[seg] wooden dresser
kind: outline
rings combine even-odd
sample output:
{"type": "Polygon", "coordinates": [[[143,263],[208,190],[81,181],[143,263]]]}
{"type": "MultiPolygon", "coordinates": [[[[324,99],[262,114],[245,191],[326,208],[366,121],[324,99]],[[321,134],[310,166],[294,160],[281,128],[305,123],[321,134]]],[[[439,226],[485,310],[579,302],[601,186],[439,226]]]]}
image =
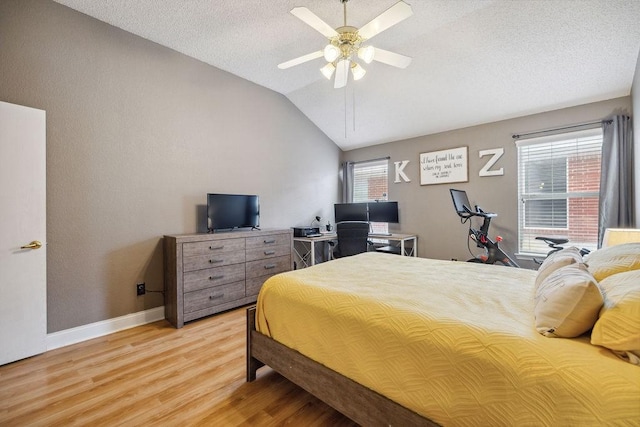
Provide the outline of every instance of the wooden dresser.
{"type": "Polygon", "coordinates": [[[291,270],[293,266],[292,245],[292,230],[288,229],[273,230],[237,231],[208,234],[164,235],[165,318],[176,328],[181,328],[186,322],[236,307],[255,302],[260,289],[265,280],[275,274],[291,270]]]}

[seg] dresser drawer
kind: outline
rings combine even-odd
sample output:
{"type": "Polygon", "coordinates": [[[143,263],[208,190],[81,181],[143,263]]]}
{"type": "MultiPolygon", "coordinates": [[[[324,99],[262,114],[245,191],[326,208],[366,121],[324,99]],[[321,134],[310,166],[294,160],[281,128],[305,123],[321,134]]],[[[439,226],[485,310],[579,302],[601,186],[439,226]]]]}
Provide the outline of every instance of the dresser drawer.
{"type": "Polygon", "coordinates": [[[183,263],[183,270],[184,272],[199,270],[215,267],[241,263],[245,262],[245,251],[238,251],[240,252],[235,252],[211,254],[197,256],[185,257],[183,263]]]}
{"type": "Polygon", "coordinates": [[[291,251],[291,247],[288,245],[281,245],[277,246],[269,246],[261,248],[257,248],[251,249],[247,248],[246,253],[246,261],[252,261],[283,256],[290,255],[291,251]]]}
{"type": "Polygon", "coordinates": [[[257,249],[264,248],[272,246],[278,246],[282,245],[291,246],[291,240],[292,238],[290,233],[284,233],[280,234],[275,234],[264,236],[250,237],[246,239],[246,249],[257,249]]]}
{"type": "Polygon", "coordinates": [[[274,274],[291,270],[291,255],[262,260],[247,262],[246,265],[246,278],[249,279],[272,274],[274,274]]]}
{"type": "Polygon", "coordinates": [[[277,273],[273,273],[275,274],[270,274],[263,276],[253,278],[246,280],[246,297],[253,296],[257,296],[264,282],[277,273]]]}
{"type": "Polygon", "coordinates": [[[183,257],[188,257],[200,255],[215,254],[238,251],[243,251],[245,247],[245,239],[234,239],[223,239],[189,243],[183,243],[183,257]]]}
{"type": "Polygon", "coordinates": [[[184,313],[189,313],[240,299],[245,297],[245,281],[226,284],[184,294],[184,313]]]}
{"type": "Polygon", "coordinates": [[[226,266],[187,272],[184,273],[184,292],[190,292],[211,287],[244,280],[245,278],[245,265],[241,263],[226,266]]]}

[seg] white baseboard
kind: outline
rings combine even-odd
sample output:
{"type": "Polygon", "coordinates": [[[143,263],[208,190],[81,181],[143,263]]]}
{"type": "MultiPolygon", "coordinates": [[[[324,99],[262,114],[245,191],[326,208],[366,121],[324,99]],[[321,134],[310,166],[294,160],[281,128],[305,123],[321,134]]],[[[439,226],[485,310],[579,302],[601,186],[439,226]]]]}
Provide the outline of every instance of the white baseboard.
{"type": "Polygon", "coordinates": [[[84,341],[113,333],[119,331],[142,325],[164,319],[164,306],[160,306],[151,309],[130,314],[115,318],[97,322],[48,334],[46,340],[46,347],[47,351],[84,341]]]}

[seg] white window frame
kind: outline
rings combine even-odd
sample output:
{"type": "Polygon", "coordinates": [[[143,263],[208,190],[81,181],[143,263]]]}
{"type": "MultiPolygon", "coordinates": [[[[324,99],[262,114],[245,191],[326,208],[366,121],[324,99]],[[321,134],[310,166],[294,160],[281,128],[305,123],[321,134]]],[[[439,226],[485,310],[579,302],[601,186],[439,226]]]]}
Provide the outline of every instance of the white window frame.
{"type": "MultiPolygon", "coordinates": [[[[353,198],[352,202],[368,202],[378,200],[386,200],[388,196],[388,180],[389,172],[388,159],[377,159],[379,160],[364,161],[353,164],[353,177],[352,190],[353,198]],[[385,169],[384,180],[386,184],[386,190],[379,199],[372,199],[367,196],[365,197],[359,197],[359,190],[364,192],[365,188],[356,188],[357,177],[359,172],[363,173],[366,169],[375,170],[376,168],[385,169]]],[[[367,175],[376,176],[376,173],[367,173],[367,175]]],[[[365,190],[368,190],[368,185],[365,190]]]]}
{"type": "MultiPolygon", "coordinates": [[[[388,200],[389,180],[389,158],[380,159],[358,162],[353,165],[353,173],[352,192],[353,198],[352,202],[356,203],[363,202],[370,202],[388,200]],[[362,170],[369,169],[374,169],[377,168],[385,169],[384,178],[386,189],[380,198],[374,199],[369,198],[367,193],[366,197],[360,197],[356,188],[358,169],[362,170]]],[[[388,233],[388,223],[370,223],[372,233],[388,233]]],[[[375,176],[375,174],[371,174],[371,176],[375,176]]],[[[381,177],[384,174],[380,174],[381,177]]]]}
{"type": "MultiPolygon", "coordinates": [[[[518,256],[533,256],[546,255],[550,248],[543,241],[536,241],[530,230],[548,230],[551,237],[556,236],[561,233],[570,238],[569,245],[593,249],[597,248],[597,228],[594,242],[579,241],[581,242],[571,241],[571,220],[572,216],[570,199],[574,198],[591,199],[599,199],[599,190],[577,191],[572,189],[571,177],[570,154],[574,153],[578,155],[601,154],[602,146],[602,128],[596,127],[590,129],[568,132],[563,132],[536,138],[530,138],[516,141],[517,149],[518,184],[518,256]],[[546,158],[566,158],[566,187],[564,192],[554,192],[526,193],[526,160],[523,153],[529,153],[530,147],[537,146],[544,149],[548,146],[549,154],[546,158]],[[524,211],[526,200],[540,200],[557,199],[566,200],[566,228],[549,226],[533,227],[527,223],[524,211]],[[577,152],[561,149],[555,157],[553,153],[553,144],[561,145],[569,141],[574,141],[577,152]]],[[[543,158],[529,160],[533,162],[545,159],[543,158]]],[[[537,236],[544,236],[546,232],[542,231],[537,236]]],[[[593,215],[597,222],[597,212],[593,215]]]]}
{"type": "MultiPolygon", "coordinates": [[[[562,227],[556,227],[552,225],[546,225],[535,226],[527,225],[527,219],[525,214],[519,222],[520,226],[525,230],[542,229],[548,229],[556,231],[560,230],[563,231],[568,231],[569,223],[569,202],[568,204],[569,193],[568,189],[569,181],[568,171],[569,167],[567,158],[565,158],[565,180],[566,184],[564,193],[542,193],[539,195],[530,195],[526,196],[526,199],[531,201],[540,200],[564,200],[566,208],[565,221],[566,226],[562,227]]],[[[526,176],[526,171],[519,172],[519,177],[526,176]]],[[[523,203],[523,197],[522,193],[519,193],[519,200],[523,203]]],[[[521,204],[520,215],[524,209],[521,204]]],[[[519,192],[523,190],[519,184],[519,192]]]]}

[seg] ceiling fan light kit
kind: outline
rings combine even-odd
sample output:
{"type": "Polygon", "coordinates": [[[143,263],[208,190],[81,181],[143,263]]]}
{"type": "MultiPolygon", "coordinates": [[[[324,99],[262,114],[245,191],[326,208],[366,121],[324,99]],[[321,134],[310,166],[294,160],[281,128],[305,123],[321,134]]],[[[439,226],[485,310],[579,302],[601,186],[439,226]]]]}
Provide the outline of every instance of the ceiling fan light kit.
{"type": "Polygon", "coordinates": [[[329,80],[332,76],[335,71],[336,67],[333,65],[334,64],[330,62],[323,66],[320,70],[325,77],[329,80]]]}
{"type": "Polygon", "coordinates": [[[355,81],[360,80],[366,74],[366,70],[361,66],[358,64],[352,61],[351,66],[351,70],[353,77],[355,81]]]}
{"type": "Polygon", "coordinates": [[[320,68],[321,73],[329,80],[335,73],[334,88],[340,88],[346,86],[350,69],[355,82],[366,75],[366,70],[354,60],[358,58],[367,64],[376,61],[399,68],[405,68],[411,63],[411,58],[397,53],[375,48],[369,45],[362,44],[376,35],[407,18],[413,14],[411,7],[402,0],[398,2],[359,29],[355,27],[347,25],[346,0],[340,0],[343,5],[344,13],[344,26],[334,29],[305,7],[297,7],[291,10],[291,13],[323,35],[328,39],[328,43],[323,50],[311,53],[279,64],[277,68],[286,69],[305,62],[322,57],[327,61],[326,65],[320,68]]]}
{"type": "Polygon", "coordinates": [[[358,57],[364,61],[365,63],[369,64],[373,61],[375,54],[375,48],[372,46],[366,46],[359,49],[358,50],[358,57]]]}
{"type": "Polygon", "coordinates": [[[331,63],[337,59],[341,54],[341,50],[336,46],[332,44],[329,44],[325,47],[324,52],[324,57],[327,62],[331,63]]]}

